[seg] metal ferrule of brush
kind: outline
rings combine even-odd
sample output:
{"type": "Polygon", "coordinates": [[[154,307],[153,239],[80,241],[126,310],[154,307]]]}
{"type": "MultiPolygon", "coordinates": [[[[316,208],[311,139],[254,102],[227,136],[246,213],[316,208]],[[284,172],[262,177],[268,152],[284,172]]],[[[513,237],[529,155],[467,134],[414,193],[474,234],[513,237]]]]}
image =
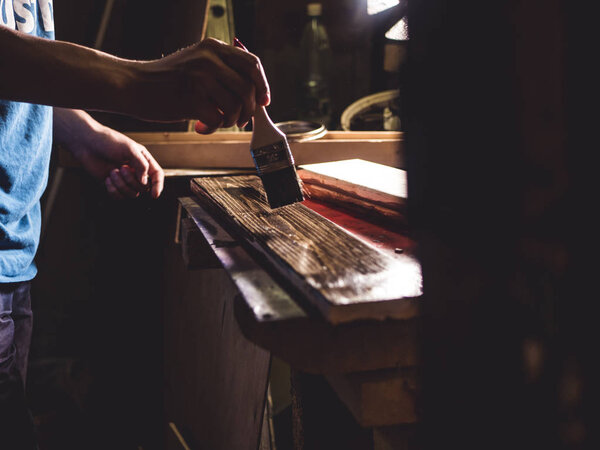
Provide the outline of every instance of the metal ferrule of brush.
{"type": "Polygon", "coordinates": [[[260,176],[293,166],[294,166],[294,160],[288,145],[286,141],[282,141],[252,150],[251,152],[256,168],[260,176]]]}

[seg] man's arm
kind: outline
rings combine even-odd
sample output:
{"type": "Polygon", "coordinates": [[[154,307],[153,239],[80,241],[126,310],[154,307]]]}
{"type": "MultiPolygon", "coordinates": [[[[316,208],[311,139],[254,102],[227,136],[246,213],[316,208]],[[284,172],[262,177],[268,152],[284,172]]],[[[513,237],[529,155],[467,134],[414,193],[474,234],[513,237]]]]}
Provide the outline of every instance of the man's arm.
{"type": "Polygon", "coordinates": [[[133,61],[120,58],[86,47],[61,41],[53,41],[31,36],[0,25],[0,98],[62,107],[117,112],[148,120],[169,121],[198,119],[207,125],[207,133],[221,126],[243,125],[249,121],[257,103],[263,105],[269,104],[269,88],[260,62],[256,56],[213,39],[207,39],[161,59],[150,61],[133,61]]]}
{"type": "Polygon", "coordinates": [[[98,179],[103,180],[108,191],[114,198],[133,198],[149,188],[153,198],[157,198],[163,189],[164,179],[164,172],[146,148],[126,136],[95,121],[90,115],[83,111],[54,107],[54,137],[56,142],[60,144],[76,158],[88,172],[98,179]]]}

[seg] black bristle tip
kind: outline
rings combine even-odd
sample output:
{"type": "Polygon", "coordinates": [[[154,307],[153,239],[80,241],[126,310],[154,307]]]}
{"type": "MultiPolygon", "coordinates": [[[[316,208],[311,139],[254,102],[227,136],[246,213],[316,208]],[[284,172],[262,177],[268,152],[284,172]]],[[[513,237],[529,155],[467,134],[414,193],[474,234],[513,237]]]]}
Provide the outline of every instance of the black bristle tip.
{"type": "Polygon", "coordinates": [[[302,193],[300,181],[298,178],[294,165],[277,171],[264,174],[261,177],[262,182],[270,208],[273,209],[303,201],[304,197],[302,193]]]}

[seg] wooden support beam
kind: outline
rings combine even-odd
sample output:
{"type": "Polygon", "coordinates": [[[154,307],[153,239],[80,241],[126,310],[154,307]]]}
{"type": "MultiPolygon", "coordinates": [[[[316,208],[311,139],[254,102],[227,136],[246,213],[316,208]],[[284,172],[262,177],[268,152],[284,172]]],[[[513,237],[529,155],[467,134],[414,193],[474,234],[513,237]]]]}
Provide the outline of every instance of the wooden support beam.
{"type": "Polygon", "coordinates": [[[359,424],[364,427],[377,427],[417,423],[416,399],[417,395],[417,382],[416,367],[409,368],[382,370],[370,372],[364,372],[330,375],[326,376],[328,381],[339,397],[352,413],[359,424]]]}

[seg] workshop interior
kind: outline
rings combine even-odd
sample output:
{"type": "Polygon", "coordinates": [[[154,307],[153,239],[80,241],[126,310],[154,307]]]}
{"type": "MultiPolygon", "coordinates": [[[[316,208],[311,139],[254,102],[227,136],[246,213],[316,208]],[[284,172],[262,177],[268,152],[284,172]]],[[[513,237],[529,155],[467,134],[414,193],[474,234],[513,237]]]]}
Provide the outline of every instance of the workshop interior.
{"type": "Polygon", "coordinates": [[[457,448],[588,448],[596,435],[594,348],[598,335],[593,313],[594,257],[590,243],[596,233],[593,152],[587,90],[593,81],[586,71],[591,17],[563,0],[490,2],[427,0],[175,0],[157,3],[140,0],[57,0],[53,2],[56,37],[129,59],[155,60],[208,37],[234,45],[234,37],[260,58],[271,88],[270,119],[287,138],[305,200],[276,209],[269,208],[251,153],[252,123],[203,135],[194,132],[194,121],[160,123],[94,110],[91,116],[144,144],[165,170],[165,191],[159,199],[114,200],[58,146],[54,148],[48,187],[42,201],[42,235],[36,262],[39,272],[32,286],[34,328],[26,388],[41,450],[403,450],[457,448]]]}

